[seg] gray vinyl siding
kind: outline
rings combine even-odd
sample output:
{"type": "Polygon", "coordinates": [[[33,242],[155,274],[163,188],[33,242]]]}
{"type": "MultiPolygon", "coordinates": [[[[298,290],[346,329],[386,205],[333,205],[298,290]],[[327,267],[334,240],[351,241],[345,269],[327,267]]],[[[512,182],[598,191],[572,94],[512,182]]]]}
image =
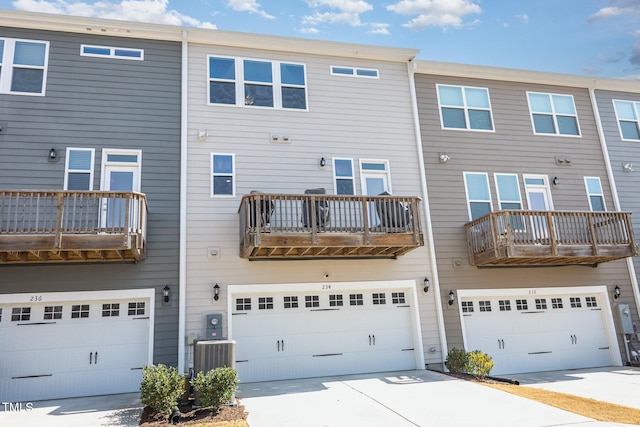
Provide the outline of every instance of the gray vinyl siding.
{"type": "MultiPolygon", "coordinates": [[[[302,194],[305,189],[325,187],[328,194],[334,194],[332,157],[354,159],[355,194],[362,194],[358,159],[389,159],[393,195],[402,196],[422,196],[407,64],[390,62],[225,48],[216,46],[189,45],[188,201],[187,236],[187,333],[204,334],[203,315],[213,312],[227,313],[227,285],[262,284],[269,290],[268,284],[397,280],[415,280],[421,291],[423,277],[432,277],[426,247],[416,249],[394,260],[351,260],[249,261],[239,257],[238,210],[242,196],[253,190],[275,193],[302,194]],[[300,63],[306,65],[308,111],[283,110],[207,105],[207,55],[215,55],[300,63]],[[212,153],[235,153],[236,177],[236,198],[211,198],[210,193],[210,157],[212,153]],[[329,75],[331,65],[379,69],[380,79],[368,79],[329,75]],[[289,136],[290,143],[270,143],[270,133],[289,136]],[[220,247],[220,259],[207,259],[208,246],[220,247]],[[212,287],[216,282],[221,286],[220,300],[212,300],[212,287]],[[198,130],[208,130],[210,136],[203,141],[197,140],[198,130]],[[323,169],[318,164],[323,156],[327,163],[323,169]]],[[[442,357],[433,291],[426,296],[420,292],[418,296],[426,363],[442,363],[442,357]],[[438,351],[428,354],[429,347],[435,347],[438,351]]]]}
{"type": "Polygon", "coordinates": [[[8,124],[7,132],[0,136],[0,189],[63,189],[66,147],[95,148],[95,157],[93,190],[100,190],[102,148],[142,150],[141,191],[146,195],[149,208],[147,230],[147,259],[136,264],[16,265],[0,266],[0,293],[26,292],[87,291],[150,288],[156,288],[154,363],[177,364],[179,223],[181,45],[177,43],[4,28],[0,28],[0,36],[50,41],[49,66],[45,96],[27,96],[0,94],[0,121],[8,124]],[[80,56],[80,44],[137,48],[144,49],[145,61],[137,61],[80,56]],[[171,287],[172,299],[169,304],[162,303],[160,293],[165,284],[171,287]],[[57,149],[58,161],[49,163],[47,156],[51,148],[57,149]]]}
{"type": "Polygon", "coordinates": [[[470,265],[464,225],[469,221],[463,176],[463,172],[488,172],[494,212],[499,209],[493,173],[518,173],[520,192],[524,209],[528,209],[522,174],[546,174],[550,180],[557,176],[561,182],[557,188],[551,187],[554,210],[590,210],[584,182],[584,176],[601,177],[607,210],[614,211],[613,198],[588,91],[581,89],[497,81],[468,79],[422,74],[416,74],[416,87],[432,223],[443,305],[448,346],[463,348],[462,333],[457,304],[449,306],[445,300],[450,290],[469,289],[531,288],[586,286],[607,284],[611,289],[616,284],[620,286],[626,302],[632,299],[631,283],[625,261],[617,261],[600,264],[596,268],[576,266],[533,268],[520,267],[506,268],[478,268],[470,265]],[[441,129],[436,83],[489,88],[495,132],[479,132],[441,129]],[[534,135],[526,95],[526,91],[573,95],[578,115],[581,137],[534,135]],[[556,165],[555,156],[571,158],[571,166],[556,165]],[[446,164],[438,163],[438,153],[447,153],[451,158],[446,164]],[[462,261],[461,267],[454,266],[456,258],[462,261]]]}

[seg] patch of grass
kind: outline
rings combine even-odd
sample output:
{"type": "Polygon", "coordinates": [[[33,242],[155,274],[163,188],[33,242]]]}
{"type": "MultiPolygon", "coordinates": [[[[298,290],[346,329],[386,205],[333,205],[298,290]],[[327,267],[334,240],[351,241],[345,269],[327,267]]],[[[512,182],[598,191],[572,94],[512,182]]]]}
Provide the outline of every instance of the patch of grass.
{"type": "Polygon", "coordinates": [[[577,396],[525,386],[497,383],[485,383],[481,382],[481,384],[522,397],[564,410],[596,420],[601,421],[636,425],[640,424],[640,409],[637,409],[577,396]]]}

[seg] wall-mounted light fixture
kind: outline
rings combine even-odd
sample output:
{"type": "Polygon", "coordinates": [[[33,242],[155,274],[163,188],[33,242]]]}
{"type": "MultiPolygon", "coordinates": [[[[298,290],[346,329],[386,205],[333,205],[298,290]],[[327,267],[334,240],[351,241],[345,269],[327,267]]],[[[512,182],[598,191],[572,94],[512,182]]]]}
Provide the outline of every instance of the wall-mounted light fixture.
{"type": "Polygon", "coordinates": [[[442,163],[447,163],[451,158],[448,154],[444,153],[440,153],[439,156],[439,162],[442,163]]]}
{"type": "Polygon", "coordinates": [[[634,171],[632,163],[623,163],[622,166],[624,172],[632,172],[634,171]]]}
{"type": "Polygon", "coordinates": [[[320,160],[320,163],[319,163],[321,167],[325,167],[326,165],[326,161],[324,157],[323,156],[320,160]]]}
{"type": "Polygon", "coordinates": [[[556,187],[559,185],[559,181],[560,182],[558,177],[556,176],[555,176],[552,181],[553,186],[556,187]]]}
{"type": "Polygon", "coordinates": [[[454,304],[455,299],[455,295],[453,291],[450,291],[448,295],[449,299],[448,298],[448,303],[450,306],[454,304]]]}
{"type": "Polygon", "coordinates": [[[213,288],[214,297],[213,295],[213,297],[215,301],[219,300],[220,286],[216,283],[213,288]]]}
{"type": "Polygon", "coordinates": [[[614,299],[618,299],[619,298],[621,294],[621,290],[619,286],[617,284],[614,288],[614,299]]]}
{"type": "Polygon", "coordinates": [[[49,161],[55,161],[57,158],[57,152],[55,148],[51,148],[49,152],[49,153],[48,157],[49,161]]]}
{"type": "Polygon", "coordinates": [[[430,286],[429,279],[426,277],[425,276],[423,283],[424,283],[424,287],[423,289],[426,294],[429,290],[430,286]]]}
{"type": "Polygon", "coordinates": [[[170,289],[168,285],[165,285],[164,289],[163,287],[163,299],[165,303],[168,303],[170,300],[170,289]]]}

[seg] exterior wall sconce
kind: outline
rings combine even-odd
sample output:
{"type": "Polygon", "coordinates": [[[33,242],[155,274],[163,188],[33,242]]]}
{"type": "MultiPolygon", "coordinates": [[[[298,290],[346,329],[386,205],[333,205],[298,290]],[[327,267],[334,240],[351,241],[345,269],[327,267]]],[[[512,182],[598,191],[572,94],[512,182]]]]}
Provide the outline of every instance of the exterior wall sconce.
{"type": "Polygon", "coordinates": [[[623,163],[622,166],[624,172],[632,172],[634,171],[632,163],[623,163]]]}
{"type": "Polygon", "coordinates": [[[455,299],[455,295],[453,291],[450,291],[448,295],[448,303],[451,307],[454,303],[455,299]]]}
{"type": "Polygon", "coordinates": [[[558,183],[560,182],[558,177],[557,176],[553,178],[552,183],[554,187],[556,187],[560,184],[558,183]]]}
{"type": "Polygon", "coordinates": [[[617,284],[614,288],[614,299],[618,299],[619,298],[621,294],[621,290],[619,286],[617,284]]]}
{"type": "Polygon", "coordinates": [[[48,159],[50,161],[55,161],[57,158],[57,152],[55,148],[51,148],[49,152],[48,159]]]}
{"type": "Polygon", "coordinates": [[[426,294],[429,291],[430,287],[429,279],[426,277],[425,276],[423,283],[424,281],[424,286],[423,290],[426,294]]]}
{"type": "Polygon", "coordinates": [[[323,156],[320,160],[320,163],[319,163],[321,167],[325,167],[326,165],[326,161],[324,157],[323,156]]]}
{"type": "Polygon", "coordinates": [[[164,289],[163,287],[163,299],[165,303],[168,303],[170,300],[170,289],[168,285],[165,285],[164,289]]]}
{"type": "Polygon", "coordinates": [[[220,286],[216,283],[213,288],[214,295],[213,297],[215,301],[219,300],[220,286]]]}
{"type": "Polygon", "coordinates": [[[439,162],[442,163],[447,163],[451,158],[448,154],[442,153],[440,153],[439,156],[439,162]]]}

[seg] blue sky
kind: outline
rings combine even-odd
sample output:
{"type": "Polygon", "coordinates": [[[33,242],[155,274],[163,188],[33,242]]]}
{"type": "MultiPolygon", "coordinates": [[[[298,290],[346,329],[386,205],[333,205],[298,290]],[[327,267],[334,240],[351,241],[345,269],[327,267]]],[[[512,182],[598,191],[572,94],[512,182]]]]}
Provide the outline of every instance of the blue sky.
{"type": "Polygon", "coordinates": [[[0,0],[0,8],[190,26],[208,27],[224,30],[420,49],[419,59],[614,78],[640,79],[640,0],[390,0],[384,1],[362,0],[38,0],[0,0]]]}

